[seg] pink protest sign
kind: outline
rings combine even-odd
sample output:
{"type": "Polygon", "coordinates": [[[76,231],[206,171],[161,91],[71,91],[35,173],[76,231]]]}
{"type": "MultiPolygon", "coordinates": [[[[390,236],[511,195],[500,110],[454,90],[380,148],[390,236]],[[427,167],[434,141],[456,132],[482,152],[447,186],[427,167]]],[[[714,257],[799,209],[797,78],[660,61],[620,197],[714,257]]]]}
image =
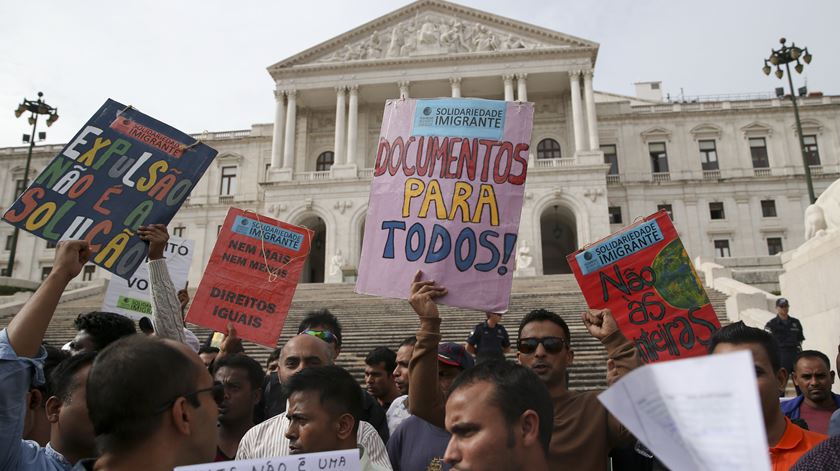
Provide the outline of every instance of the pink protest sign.
{"type": "Polygon", "coordinates": [[[526,177],[533,118],[533,104],[490,100],[489,99],[390,99],[386,104],[377,152],[356,289],[358,293],[406,299],[416,270],[422,270],[424,279],[433,279],[449,289],[449,294],[437,300],[444,305],[493,312],[505,312],[508,306],[515,262],[515,251],[526,177]]]}

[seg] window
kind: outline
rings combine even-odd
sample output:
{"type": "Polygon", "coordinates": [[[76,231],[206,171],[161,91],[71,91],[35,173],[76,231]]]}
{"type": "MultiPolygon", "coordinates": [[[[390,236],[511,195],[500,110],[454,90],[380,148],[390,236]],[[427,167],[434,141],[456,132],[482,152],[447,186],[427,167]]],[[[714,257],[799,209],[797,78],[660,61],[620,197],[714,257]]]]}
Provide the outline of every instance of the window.
{"type": "Polygon", "coordinates": [[[775,200],[762,200],[761,203],[762,217],[768,218],[773,217],[777,217],[777,213],[775,204],[775,200]]]}
{"type": "Polygon", "coordinates": [[[803,140],[804,146],[808,161],[809,166],[817,166],[821,165],[816,136],[814,135],[804,135],[803,140]]]}
{"type": "Polygon", "coordinates": [[[5,248],[6,252],[11,250],[14,243],[14,236],[9,234],[6,238],[5,244],[5,248]]]}
{"type": "Polygon", "coordinates": [[[701,157],[702,170],[718,170],[719,168],[716,150],[716,140],[699,140],[699,148],[701,157]]]}
{"type": "Polygon", "coordinates": [[[52,268],[52,266],[43,266],[41,272],[41,279],[42,281],[46,279],[48,277],[51,272],[52,268]]]}
{"type": "Polygon", "coordinates": [[[672,208],[672,204],[661,204],[657,205],[657,211],[663,210],[667,212],[669,217],[672,221],[674,220],[672,208]]]}
{"type": "Polygon", "coordinates": [[[729,245],[729,240],[714,240],[714,245],[716,257],[730,257],[731,255],[729,245]]]}
{"type": "Polygon", "coordinates": [[[53,241],[47,241],[46,244],[46,248],[48,249],[52,249],[56,248],[57,244],[57,242],[53,241]]]}
{"type": "Polygon", "coordinates": [[[16,180],[15,181],[15,192],[13,196],[15,200],[16,199],[23,193],[26,188],[25,184],[24,179],[18,179],[16,180]]]}
{"type": "Polygon", "coordinates": [[[783,250],[782,241],[782,237],[768,237],[767,242],[768,254],[771,256],[781,253],[783,250]]]}
{"type": "Polygon", "coordinates": [[[185,231],[186,227],[184,226],[178,226],[174,228],[173,229],[173,235],[180,238],[183,238],[184,236],[185,231]]]}
{"type": "Polygon", "coordinates": [[[755,168],[769,168],[769,162],[765,138],[750,138],[749,143],[753,166],[755,168]]]}
{"type": "Polygon", "coordinates": [[[612,206],[608,208],[609,216],[609,220],[610,224],[622,224],[622,214],[620,206],[612,206]]]}
{"type": "Polygon", "coordinates": [[[1,269],[0,270],[0,276],[9,276],[7,268],[3,268],[1,269]]]}
{"type": "Polygon", "coordinates": [[[92,281],[94,272],[95,272],[96,266],[94,265],[87,265],[83,268],[82,281],[92,281]]]}
{"type": "Polygon", "coordinates": [[[604,154],[604,163],[611,165],[608,173],[610,175],[617,175],[619,172],[617,156],[617,145],[604,145],[600,147],[604,154]]]}
{"type": "Polygon", "coordinates": [[[663,142],[655,142],[649,144],[649,152],[651,160],[652,170],[655,173],[664,173],[669,172],[668,161],[666,150],[666,144],[663,142]]]}
{"type": "Polygon", "coordinates": [[[236,191],[236,178],[237,166],[226,166],[221,168],[220,196],[233,196],[236,191]]]}
{"type": "Polygon", "coordinates": [[[556,140],[548,138],[550,139],[544,139],[539,142],[537,148],[537,159],[554,159],[561,158],[561,148],[559,143],[556,140]]]}
{"type": "Polygon", "coordinates": [[[326,151],[319,155],[316,161],[316,171],[328,171],[334,163],[334,152],[330,151],[326,151]]]}
{"type": "Polygon", "coordinates": [[[710,218],[713,220],[720,220],[725,219],[724,202],[714,202],[710,203],[709,202],[710,218]]]}

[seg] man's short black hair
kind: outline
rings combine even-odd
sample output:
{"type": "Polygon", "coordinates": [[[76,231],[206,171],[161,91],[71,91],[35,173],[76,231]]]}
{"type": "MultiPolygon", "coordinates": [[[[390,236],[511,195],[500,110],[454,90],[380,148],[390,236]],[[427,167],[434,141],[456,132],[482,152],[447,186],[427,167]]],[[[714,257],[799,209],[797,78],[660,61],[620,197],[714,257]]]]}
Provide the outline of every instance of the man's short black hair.
{"type": "Polygon", "coordinates": [[[213,353],[219,354],[220,350],[218,347],[202,345],[199,349],[198,354],[213,353]]]}
{"type": "Polygon", "coordinates": [[[273,361],[278,361],[282,353],[282,347],[276,347],[269,355],[266,361],[266,368],[268,368],[269,364],[273,361]]]}
{"type": "Polygon", "coordinates": [[[566,322],[556,313],[543,309],[535,309],[526,314],[519,325],[517,338],[521,338],[522,331],[526,325],[532,322],[545,321],[549,321],[554,323],[561,327],[564,333],[566,344],[570,346],[571,338],[570,330],[566,322]]]}
{"type": "Polygon", "coordinates": [[[456,391],[461,388],[480,383],[490,383],[494,389],[492,397],[495,406],[499,408],[509,428],[508,442],[509,446],[513,446],[514,436],[511,429],[525,411],[534,410],[539,418],[539,440],[545,454],[548,455],[550,442],[553,430],[553,421],[554,413],[552,400],[546,386],[532,370],[505,360],[491,360],[477,364],[475,367],[466,370],[456,377],[449,392],[450,397],[456,391]]]}
{"type": "Polygon", "coordinates": [[[247,374],[252,390],[256,390],[262,388],[265,375],[262,368],[258,362],[252,358],[244,354],[230,354],[217,359],[212,366],[214,375],[220,368],[224,367],[235,368],[244,370],[247,374]]]}
{"type": "Polygon", "coordinates": [[[36,386],[33,385],[31,389],[38,389],[42,394],[44,401],[53,395],[54,387],[51,380],[52,373],[58,365],[70,356],[69,352],[60,349],[46,344],[42,344],[46,351],[47,356],[44,362],[43,370],[45,381],[42,385],[36,386]]]}
{"type": "Polygon", "coordinates": [[[63,403],[69,402],[73,393],[79,384],[75,379],[76,374],[81,370],[93,363],[96,356],[96,352],[84,352],[77,355],[68,357],[58,363],[50,373],[47,382],[48,385],[46,395],[58,397],[63,403]]]}
{"type": "Polygon", "coordinates": [[[133,321],[128,318],[118,314],[110,312],[93,311],[84,314],[80,314],[74,321],[74,325],[77,331],[85,330],[92,338],[96,350],[102,350],[111,343],[121,338],[129,335],[136,334],[137,331],[133,321]]]}
{"type": "Polygon", "coordinates": [[[416,336],[410,336],[403,340],[399,346],[400,347],[406,346],[410,346],[414,347],[417,341],[416,336]]]}
{"type": "Polygon", "coordinates": [[[387,347],[376,347],[365,358],[365,364],[369,366],[375,366],[384,363],[384,369],[389,376],[391,375],[396,367],[396,353],[387,347]]]}
{"type": "Polygon", "coordinates": [[[355,418],[354,432],[357,431],[359,423],[363,410],[362,390],[351,374],[339,366],[330,365],[328,366],[308,367],[294,374],[283,386],[284,397],[291,397],[293,393],[303,392],[318,393],[320,404],[329,410],[334,418],[346,413],[350,414],[355,418]]]}
{"type": "Polygon", "coordinates": [[[142,333],[149,335],[154,334],[154,327],[150,318],[145,316],[138,320],[138,327],[142,333]]]}
{"type": "MultiPolygon", "coordinates": [[[[87,404],[100,452],[126,452],[144,444],[149,437],[153,436],[162,423],[162,409],[179,397],[188,395],[196,390],[199,376],[204,370],[177,348],[158,338],[134,335],[118,340],[99,353],[90,371],[87,387],[87,404]]],[[[193,396],[189,396],[190,403],[197,408],[201,402],[193,396]]]]}
{"type": "Polygon", "coordinates": [[[718,344],[724,343],[737,345],[750,344],[757,344],[762,346],[765,350],[771,363],[774,373],[779,371],[782,367],[781,362],[781,358],[778,344],[774,337],[769,333],[761,329],[747,326],[742,320],[723,327],[715,332],[712,337],[709,346],[709,352],[712,353],[718,344]]]}
{"type": "Polygon", "coordinates": [[[826,366],[827,369],[831,369],[830,361],[827,355],[819,351],[813,350],[804,350],[799,353],[796,357],[794,364],[794,370],[799,360],[803,358],[816,358],[822,360],[826,366]]]}
{"type": "Polygon", "coordinates": [[[302,333],[303,331],[311,329],[315,326],[323,326],[337,337],[337,347],[341,348],[342,342],[342,327],[336,316],[333,314],[326,308],[307,312],[304,318],[300,323],[298,327],[298,334],[302,333]]]}

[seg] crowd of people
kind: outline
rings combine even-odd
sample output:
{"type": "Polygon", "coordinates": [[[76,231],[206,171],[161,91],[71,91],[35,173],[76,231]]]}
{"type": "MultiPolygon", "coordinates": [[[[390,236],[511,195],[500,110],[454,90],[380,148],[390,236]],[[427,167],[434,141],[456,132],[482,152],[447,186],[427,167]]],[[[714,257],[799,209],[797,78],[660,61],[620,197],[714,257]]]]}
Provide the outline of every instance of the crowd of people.
{"type": "MultiPolygon", "coordinates": [[[[148,261],[154,321],[139,324],[110,312],[80,314],[74,325],[79,333],[63,350],[42,343],[63,291],[80,272],[91,255],[87,242],[70,240],[58,243],[52,272],[0,334],[0,470],[170,470],[177,466],[218,461],[254,459],[336,450],[358,449],[362,470],[664,470],[664,466],[597,400],[598,391],[576,391],[568,388],[575,343],[565,319],[550,310],[536,309],[524,315],[512,341],[497,314],[488,314],[463,343],[443,342],[436,300],[449,290],[418,272],[409,290],[409,304],[418,317],[417,330],[398,345],[379,345],[366,356],[363,384],[334,362],[341,355],[343,334],[340,320],[326,309],[307,313],[293,337],[271,353],[264,366],[247,355],[233,327],[217,347],[202,342],[184,326],[183,316],[190,297],[172,285],[162,253],[169,236],[164,225],[141,227],[140,236],[149,243],[148,261]],[[513,348],[517,361],[507,361],[504,354],[513,348]]],[[[802,325],[788,315],[789,303],[782,298],[778,304],[779,316],[763,330],[737,322],[717,330],[709,346],[710,355],[748,349],[752,354],[770,456],[774,470],[840,469],[840,396],[831,393],[835,374],[825,353],[801,349],[802,325]],[[802,394],[780,401],[788,382],[788,373],[802,394]]],[[[590,310],[581,314],[587,332],[601,343],[608,354],[607,384],[612,384],[640,364],[639,355],[608,310],[590,310]]]]}

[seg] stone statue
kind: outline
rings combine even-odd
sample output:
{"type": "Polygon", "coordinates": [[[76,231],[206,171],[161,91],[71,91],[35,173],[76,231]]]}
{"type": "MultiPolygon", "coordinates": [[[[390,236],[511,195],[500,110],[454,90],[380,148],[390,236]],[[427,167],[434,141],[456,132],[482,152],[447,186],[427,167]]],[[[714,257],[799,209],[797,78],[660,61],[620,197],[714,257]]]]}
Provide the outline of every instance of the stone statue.
{"type": "Polygon", "coordinates": [[[533,260],[533,258],[530,254],[530,249],[527,244],[526,240],[522,240],[520,244],[517,252],[516,263],[516,271],[522,271],[525,269],[530,268],[533,260]]]}
{"type": "Polygon", "coordinates": [[[391,34],[389,45],[386,52],[386,57],[388,58],[395,57],[399,56],[402,44],[402,29],[400,23],[392,29],[391,34]]]}
{"type": "Polygon", "coordinates": [[[340,249],[337,249],[335,255],[331,258],[330,267],[330,275],[335,276],[340,275],[342,271],[342,267],[345,265],[346,261],[340,249]]]}
{"type": "Polygon", "coordinates": [[[806,241],[827,232],[832,232],[840,230],[840,178],[831,184],[818,198],[816,202],[808,207],[805,212],[805,235],[806,241]]]}

